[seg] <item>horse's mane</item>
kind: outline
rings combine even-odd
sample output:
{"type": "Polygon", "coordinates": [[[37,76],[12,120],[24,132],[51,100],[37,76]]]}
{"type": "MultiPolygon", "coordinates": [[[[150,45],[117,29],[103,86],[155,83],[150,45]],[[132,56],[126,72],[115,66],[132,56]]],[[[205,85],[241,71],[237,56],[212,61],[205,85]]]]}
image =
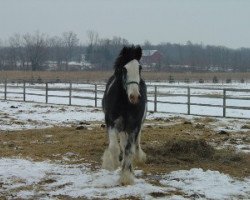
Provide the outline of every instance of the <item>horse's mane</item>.
{"type": "Polygon", "coordinates": [[[121,72],[121,68],[129,62],[135,59],[139,61],[141,59],[142,55],[142,50],[140,46],[138,45],[136,46],[133,45],[129,46],[124,46],[116,60],[114,65],[114,69],[117,74],[120,70],[121,72]]]}

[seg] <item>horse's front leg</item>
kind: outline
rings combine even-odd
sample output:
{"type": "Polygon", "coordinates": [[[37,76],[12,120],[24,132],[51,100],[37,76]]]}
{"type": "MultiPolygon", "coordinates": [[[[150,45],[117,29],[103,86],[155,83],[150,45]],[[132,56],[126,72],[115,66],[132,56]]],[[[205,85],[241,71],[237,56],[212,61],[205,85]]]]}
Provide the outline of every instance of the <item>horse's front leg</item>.
{"type": "Polygon", "coordinates": [[[118,141],[117,134],[118,132],[116,128],[114,127],[109,127],[108,130],[109,141],[109,145],[107,149],[105,151],[102,158],[103,159],[102,168],[112,171],[118,168],[120,164],[119,159],[120,151],[120,147],[118,141]]]}
{"type": "Polygon", "coordinates": [[[123,157],[124,159],[125,149],[128,139],[128,134],[125,132],[123,131],[119,133],[120,145],[120,150],[121,148],[119,159],[122,163],[123,157]]]}
{"type": "Polygon", "coordinates": [[[133,156],[135,152],[135,141],[136,135],[139,133],[134,132],[127,134],[127,142],[126,142],[123,154],[122,166],[120,178],[120,184],[123,185],[129,185],[134,183],[134,176],[132,162],[133,156]]]}

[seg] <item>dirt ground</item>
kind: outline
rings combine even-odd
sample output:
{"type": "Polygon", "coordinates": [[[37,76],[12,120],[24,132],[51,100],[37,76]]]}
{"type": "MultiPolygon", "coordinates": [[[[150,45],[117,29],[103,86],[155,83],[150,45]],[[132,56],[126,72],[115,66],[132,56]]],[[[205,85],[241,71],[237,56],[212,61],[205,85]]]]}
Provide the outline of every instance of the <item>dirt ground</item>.
{"type": "MultiPolygon", "coordinates": [[[[226,142],[233,142],[239,139],[243,140],[250,145],[249,133],[250,135],[250,130],[238,133],[219,133],[209,128],[206,124],[213,121],[213,119],[202,118],[192,122],[179,118],[174,118],[162,119],[160,118],[153,121],[146,121],[142,134],[142,149],[147,153],[147,160],[145,164],[136,166],[137,169],[141,169],[147,173],[144,174],[150,174],[151,178],[157,184],[157,176],[161,174],[182,169],[199,168],[215,170],[225,173],[238,178],[242,178],[250,175],[250,154],[236,152],[233,147],[227,147],[220,149],[216,148],[221,146],[226,142]]],[[[101,159],[104,149],[108,146],[106,131],[105,127],[101,126],[100,122],[88,123],[84,122],[70,127],[57,127],[42,129],[5,132],[7,131],[0,131],[0,157],[18,157],[31,159],[37,161],[41,161],[48,160],[70,164],[83,163],[90,163],[92,169],[95,170],[101,168],[101,159]]]]}

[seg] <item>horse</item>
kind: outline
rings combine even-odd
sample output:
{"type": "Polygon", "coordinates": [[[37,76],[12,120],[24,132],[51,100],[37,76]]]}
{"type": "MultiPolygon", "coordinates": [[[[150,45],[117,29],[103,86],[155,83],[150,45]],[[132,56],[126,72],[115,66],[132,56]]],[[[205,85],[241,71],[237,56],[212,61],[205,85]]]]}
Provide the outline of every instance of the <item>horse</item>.
{"type": "Polygon", "coordinates": [[[124,46],[116,60],[114,66],[114,73],[108,80],[102,101],[102,106],[105,117],[105,122],[107,129],[109,141],[109,144],[102,157],[102,168],[112,171],[121,166],[121,172],[119,180],[121,185],[129,185],[134,183],[134,174],[132,164],[133,159],[143,163],[146,159],[146,155],[141,148],[140,141],[142,125],[145,119],[147,111],[147,91],[145,82],[141,77],[141,73],[142,67],[140,63],[140,60],[142,56],[142,50],[140,46],[130,45],[132,46],[124,46]]]}

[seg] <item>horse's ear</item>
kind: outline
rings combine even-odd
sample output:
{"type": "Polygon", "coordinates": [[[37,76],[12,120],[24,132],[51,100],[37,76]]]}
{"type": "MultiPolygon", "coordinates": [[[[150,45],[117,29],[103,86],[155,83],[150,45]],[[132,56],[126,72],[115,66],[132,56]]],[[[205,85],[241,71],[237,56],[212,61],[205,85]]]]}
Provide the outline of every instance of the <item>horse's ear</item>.
{"type": "Polygon", "coordinates": [[[142,50],[140,46],[138,46],[140,45],[136,46],[135,51],[135,59],[137,59],[139,61],[141,59],[142,55],[142,50]]]}

